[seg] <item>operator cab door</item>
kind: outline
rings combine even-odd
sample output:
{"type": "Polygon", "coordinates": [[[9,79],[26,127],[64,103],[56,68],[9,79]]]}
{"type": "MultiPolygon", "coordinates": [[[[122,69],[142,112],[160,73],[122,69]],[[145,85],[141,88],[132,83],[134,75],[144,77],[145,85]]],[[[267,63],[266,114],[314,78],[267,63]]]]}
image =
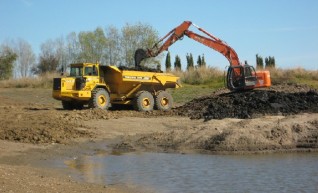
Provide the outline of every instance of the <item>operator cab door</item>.
{"type": "Polygon", "coordinates": [[[227,83],[226,83],[228,88],[231,90],[237,91],[240,90],[252,89],[256,85],[257,81],[256,73],[254,67],[247,65],[243,66],[239,65],[241,66],[230,66],[228,69],[228,71],[226,79],[227,83]]]}

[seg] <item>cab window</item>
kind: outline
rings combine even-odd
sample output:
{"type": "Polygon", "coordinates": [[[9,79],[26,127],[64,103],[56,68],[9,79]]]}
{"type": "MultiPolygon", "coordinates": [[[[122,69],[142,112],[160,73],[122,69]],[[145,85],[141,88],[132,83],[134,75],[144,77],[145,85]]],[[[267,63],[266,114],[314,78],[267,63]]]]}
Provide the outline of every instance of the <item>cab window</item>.
{"type": "Polygon", "coordinates": [[[96,69],[94,72],[93,67],[85,67],[85,70],[84,75],[87,76],[97,76],[98,75],[96,69]]]}
{"type": "Polygon", "coordinates": [[[81,67],[71,67],[70,71],[70,75],[71,77],[75,77],[82,76],[82,74],[83,68],[81,67]]]}

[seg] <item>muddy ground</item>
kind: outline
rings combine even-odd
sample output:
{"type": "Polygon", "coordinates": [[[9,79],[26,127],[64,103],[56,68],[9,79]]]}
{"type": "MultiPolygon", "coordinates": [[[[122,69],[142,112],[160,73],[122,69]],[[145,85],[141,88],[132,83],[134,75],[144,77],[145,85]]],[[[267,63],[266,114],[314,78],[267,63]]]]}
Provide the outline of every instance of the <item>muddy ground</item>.
{"type": "Polygon", "coordinates": [[[137,190],[130,187],[105,187],[100,185],[84,184],[73,181],[67,176],[62,177],[54,171],[39,169],[32,163],[39,159],[48,159],[41,156],[53,157],[63,151],[71,152],[68,148],[88,141],[95,142],[107,142],[114,151],[144,151],[167,152],[244,153],[296,151],[316,151],[318,144],[318,93],[306,85],[292,85],[277,85],[269,89],[254,90],[241,93],[230,93],[224,89],[219,90],[208,96],[202,97],[181,105],[169,112],[156,111],[148,113],[137,112],[132,110],[110,111],[91,109],[68,111],[61,109],[61,104],[51,98],[51,90],[39,89],[0,89],[0,172],[0,192],[24,190],[24,186],[13,186],[23,180],[30,185],[30,191],[42,191],[41,187],[47,187],[48,192],[58,192],[52,190],[68,190],[74,188],[78,192],[85,192],[89,188],[95,188],[96,192],[106,191],[133,192],[137,190]],[[40,179],[49,178],[53,183],[40,179]],[[30,174],[33,178],[27,178],[30,174]]]}

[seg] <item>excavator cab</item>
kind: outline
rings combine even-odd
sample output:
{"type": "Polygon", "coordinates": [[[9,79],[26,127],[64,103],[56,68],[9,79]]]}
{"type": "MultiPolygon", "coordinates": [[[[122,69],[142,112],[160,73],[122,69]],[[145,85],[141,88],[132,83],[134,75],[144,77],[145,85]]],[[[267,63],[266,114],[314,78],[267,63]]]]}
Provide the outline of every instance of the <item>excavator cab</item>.
{"type": "Polygon", "coordinates": [[[228,69],[226,80],[226,85],[230,90],[235,91],[244,90],[253,89],[257,83],[257,79],[256,72],[254,67],[249,65],[240,65],[236,66],[230,66],[228,69]]]}

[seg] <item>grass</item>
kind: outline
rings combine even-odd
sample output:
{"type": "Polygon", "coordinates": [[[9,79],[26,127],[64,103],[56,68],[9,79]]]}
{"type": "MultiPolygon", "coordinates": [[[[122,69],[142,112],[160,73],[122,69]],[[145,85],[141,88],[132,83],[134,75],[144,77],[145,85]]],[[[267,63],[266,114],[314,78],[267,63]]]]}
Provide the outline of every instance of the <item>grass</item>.
{"type": "Polygon", "coordinates": [[[0,81],[0,88],[52,88],[53,82],[53,78],[60,76],[56,73],[47,73],[42,75],[34,77],[29,77],[16,79],[12,79],[4,80],[0,81]]]}
{"type": "Polygon", "coordinates": [[[221,82],[223,82],[224,72],[219,70],[220,69],[209,67],[201,67],[197,68],[192,68],[186,71],[174,71],[173,73],[178,76],[180,77],[182,82],[187,84],[196,85],[209,84],[213,83],[219,85],[220,85],[221,82]]]}
{"type": "Polygon", "coordinates": [[[269,69],[269,70],[271,74],[271,78],[272,84],[289,83],[307,84],[308,85],[316,89],[318,89],[318,70],[314,71],[312,71],[306,70],[302,68],[286,69],[281,69],[277,68],[279,69],[269,69]]]}
{"type": "MultiPolygon", "coordinates": [[[[170,90],[173,96],[175,102],[181,104],[201,96],[207,95],[211,93],[217,89],[224,87],[224,72],[216,68],[206,67],[201,68],[197,68],[187,71],[172,71],[172,73],[180,77],[183,87],[179,89],[170,90]]],[[[290,69],[281,69],[269,69],[271,76],[272,84],[291,83],[306,84],[318,90],[318,71],[311,71],[300,68],[290,69]]],[[[53,77],[59,77],[59,75],[55,73],[51,73],[49,74],[45,74],[41,76],[30,78],[13,79],[0,81],[0,88],[52,88],[53,82],[53,77]]]]}
{"type": "Polygon", "coordinates": [[[181,88],[177,89],[173,89],[169,90],[173,97],[175,103],[178,104],[182,104],[187,102],[195,98],[197,98],[201,96],[209,95],[210,94],[215,90],[216,90],[215,88],[208,85],[197,85],[183,84],[181,88]]]}

